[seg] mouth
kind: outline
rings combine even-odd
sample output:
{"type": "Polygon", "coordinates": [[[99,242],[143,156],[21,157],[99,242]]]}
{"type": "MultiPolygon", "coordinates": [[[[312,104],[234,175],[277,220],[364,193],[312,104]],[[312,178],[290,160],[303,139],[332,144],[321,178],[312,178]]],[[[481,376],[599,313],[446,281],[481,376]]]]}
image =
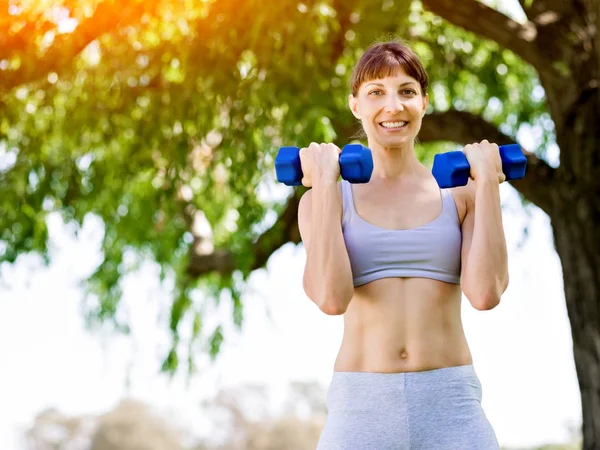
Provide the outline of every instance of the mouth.
{"type": "Polygon", "coordinates": [[[398,130],[405,128],[408,124],[408,122],[404,121],[393,121],[395,122],[388,121],[384,121],[386,122],[381,122],[380,121],[379,126],[387,130],[393,131],[398,130]]]}

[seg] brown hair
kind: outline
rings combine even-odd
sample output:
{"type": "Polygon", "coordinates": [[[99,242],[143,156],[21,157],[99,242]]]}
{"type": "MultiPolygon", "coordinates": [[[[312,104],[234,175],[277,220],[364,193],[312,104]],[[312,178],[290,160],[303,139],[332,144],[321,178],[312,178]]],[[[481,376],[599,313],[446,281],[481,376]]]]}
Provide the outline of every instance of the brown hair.
{"type": "Polygon", "coordinates": [[[355,67],[350,80],[350,86],[352,94],[356,97],[360,86],[366,81],[394,75],[400,67],[410,76],[414,78],[419,82],[421,89],[421,94],[425,96],[428,86],[428,76],[418,56],[410,46],[399,40],[394,40],[385,42],[377,42],[371,45],[362,55],[355,67]]]}

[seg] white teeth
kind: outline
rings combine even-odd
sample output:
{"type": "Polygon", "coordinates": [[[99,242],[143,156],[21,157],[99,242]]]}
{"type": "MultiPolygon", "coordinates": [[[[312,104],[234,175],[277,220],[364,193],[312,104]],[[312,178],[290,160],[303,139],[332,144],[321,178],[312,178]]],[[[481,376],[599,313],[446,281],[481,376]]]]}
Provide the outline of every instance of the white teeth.
{"type": "Polygon", "coordinates": [[[396,128],[404,126],[408,122],[402,121],[398,122],[382,122],[381,125],[387,128],[396,128]]]}

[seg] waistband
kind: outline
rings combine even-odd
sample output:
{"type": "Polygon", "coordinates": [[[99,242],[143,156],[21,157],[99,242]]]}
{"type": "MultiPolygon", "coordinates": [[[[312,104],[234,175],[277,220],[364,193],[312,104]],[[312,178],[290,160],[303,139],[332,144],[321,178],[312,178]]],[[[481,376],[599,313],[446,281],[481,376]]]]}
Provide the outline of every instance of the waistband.
{"type": "Polygon", "coordinates": [[[380,383],[384,383],[388,382],[394,384],[401,382],[413,384],[423,384],[465,380],[478,379],[473,364],[454,366],[421,371],[387,373],[381,372],[365,372],[337,371],[333,373],[333,381],[342,381],[346,380],[360,383],[362,380],[366,383],[373,382],[380,383]]]}

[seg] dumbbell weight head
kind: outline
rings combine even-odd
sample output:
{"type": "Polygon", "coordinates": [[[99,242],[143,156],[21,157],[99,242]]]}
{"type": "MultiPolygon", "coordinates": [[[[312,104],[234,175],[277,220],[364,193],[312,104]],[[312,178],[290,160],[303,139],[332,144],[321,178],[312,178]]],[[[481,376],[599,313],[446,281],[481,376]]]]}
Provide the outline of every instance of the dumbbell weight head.
{"type": "Polygon", "coordinates": [[[373,169],[373,163],[372,154],[370,149],[360,144],[348,144],[343,147],[340,157],[340,171],[343,179],[355,184],[362,183],[367,183],[371,177],[373,169]]]}
{"type": "Polygon", "coordinates": [[[285,146],[280,148],[275,160],[275,167],[277,180],[289,186],[301,186],[303,175],[301,166],[301,162],[299,154],[299,147],[291,146],[285,146]]]}
{"type": "Polygon", "coordinates": [[[451,187],[464,186],[467,184],[470,176],[470,166],[466,157],[462,151],[451,151],[435,155],[433,164],[432,173],[438,183],[439,187],[443,189],[451,187]]]}
{"type": "Polygon", "coordinates": [[[527,158],[523,153],[519,144],[508,144],[499,147],[500,154],[502,162],[502,169],[507,180],[514,180],[523,178],[525,175],[527,163],[527,158]]]}

